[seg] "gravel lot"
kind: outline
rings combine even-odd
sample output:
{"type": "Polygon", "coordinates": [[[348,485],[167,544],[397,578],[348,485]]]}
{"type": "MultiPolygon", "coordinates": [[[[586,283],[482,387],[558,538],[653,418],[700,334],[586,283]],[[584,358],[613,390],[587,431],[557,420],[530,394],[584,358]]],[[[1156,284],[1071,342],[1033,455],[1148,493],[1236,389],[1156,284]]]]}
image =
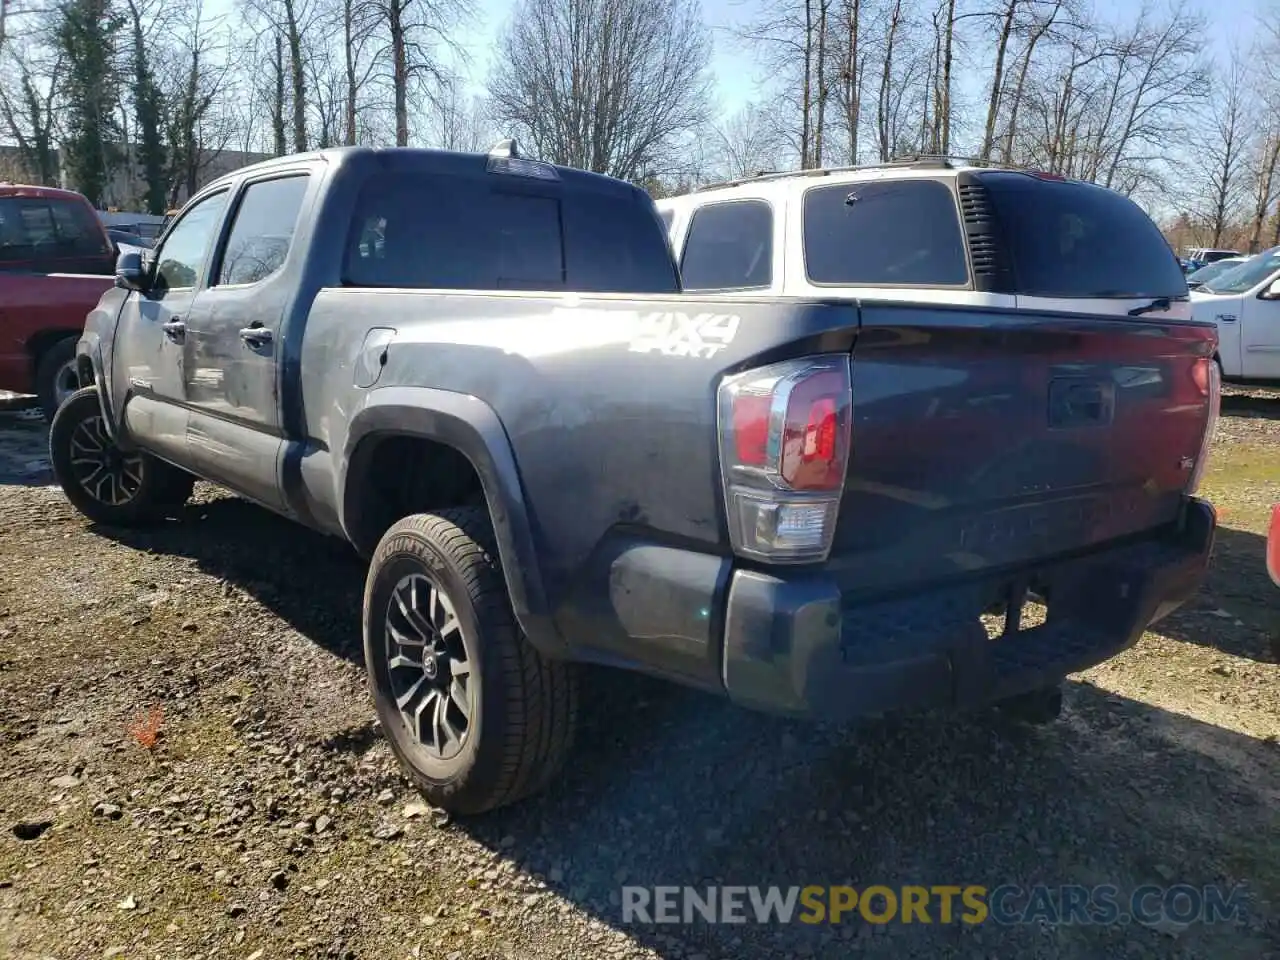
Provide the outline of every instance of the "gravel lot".
{"type": "Polygon", "coordinates": [[[1234,390],[1226,399],[1209,491],[1224,514],[1212,575],[1198,599],[1120,658],[1070,680],[1063,720],[1047,729],[1011,728],[988,716],[879,722],[844,731],[794,725],[740,711],[709,697],[626,676],[594,674],[581,740],[563,781],[547,796],[472,823],[446,822],[407,789],[373,720],[361,669],[358,614],[363,570],[348,550],[202,485],[184,521],[145,533],[90,529],[49,483],[41,422],[17,413],[0,414],[0,959],[321,957],[325,958],[638,957],[704,958],[833,957],[1280,957],[1280,604],[1262,566],[1267,507],[1280,499],[1280,394],[1234,390]],[[1246,885],[1249,917],[1238,925],[1091,926],[1038,924],[622,925],[619,900],[621,884],[1114,884],[1125,892],[1143,883],[1246,885]]]}

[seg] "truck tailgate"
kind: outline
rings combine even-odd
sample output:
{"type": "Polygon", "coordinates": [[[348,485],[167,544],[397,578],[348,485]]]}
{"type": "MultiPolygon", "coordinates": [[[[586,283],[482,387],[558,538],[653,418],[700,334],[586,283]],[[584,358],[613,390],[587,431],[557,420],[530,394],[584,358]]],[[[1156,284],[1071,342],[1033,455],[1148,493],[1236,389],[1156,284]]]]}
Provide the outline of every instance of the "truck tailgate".
{"type": "Polygon", "coordinates": [[[1217,335],[1212,327],[1150,317],[1123,319],[909,306],[865,305],[853,360],[853,451],[830,564],[852,596],[1053,558],[1174,522],[1200,450],[1210,408],[1204,359],[1212,356],[1217,335]]]}

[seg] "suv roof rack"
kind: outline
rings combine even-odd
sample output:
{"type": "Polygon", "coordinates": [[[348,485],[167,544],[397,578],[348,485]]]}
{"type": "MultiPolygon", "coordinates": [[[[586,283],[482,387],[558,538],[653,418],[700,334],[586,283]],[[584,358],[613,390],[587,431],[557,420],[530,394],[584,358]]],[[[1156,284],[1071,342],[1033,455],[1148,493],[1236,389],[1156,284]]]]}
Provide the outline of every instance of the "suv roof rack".
{"type": "Polygon", "coordinates": [[[965,166],[999,166],[995,163],[956,155],[926,154],[916,154],[897,157],[890,160],[871,163],[785,171],[762,171],[749,176],[711,183],[694,188],[693,193],[716,189],[722,189],[749,183],[801,177],[815,177],[855,171],[912,167],[928,169],[952,169],[965,166]]]}

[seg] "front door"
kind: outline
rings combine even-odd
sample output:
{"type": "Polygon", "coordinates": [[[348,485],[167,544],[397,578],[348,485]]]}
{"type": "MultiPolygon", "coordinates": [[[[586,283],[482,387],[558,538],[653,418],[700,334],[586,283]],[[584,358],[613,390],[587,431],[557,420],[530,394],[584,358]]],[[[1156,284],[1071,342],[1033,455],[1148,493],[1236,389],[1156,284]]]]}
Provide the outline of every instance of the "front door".
{"type": "Polygon", "coordinates": [[[1247,378],[1270,379],[1280,378],[1280,299],[1265,299],[1257,294],[1243,297],[1240,335],[1242,343],[1243,376],[1247,378]]]}
{"type": "Polygon", "coordinates": [[[298,285],[298,277],[285,269],[294,253],[293,236],[311,185],[307,169],[274,172],[269,179],[248,181],[239,192],[222,252],[214,260],[214,275],[188,317],[185,384],[191,415],[187,429],[189,451],[199,473],[275,510],[287,512],[280,469],[284,443],[279,378],[284,314],[298,285]]]}
{"type": "Polygon", "coordinates": [[[146,292],[130,294],[120,316],[113,363],[117,396],[128,396],[124,410],[125,426],[140,445],[180,465],[187,462],[186,426],[188,418],[184,372],[187,317],[203,282],[229,193],[225,189],[201,199],[187,209],[166,236],[154,256],[150,281],[146,292]]]}

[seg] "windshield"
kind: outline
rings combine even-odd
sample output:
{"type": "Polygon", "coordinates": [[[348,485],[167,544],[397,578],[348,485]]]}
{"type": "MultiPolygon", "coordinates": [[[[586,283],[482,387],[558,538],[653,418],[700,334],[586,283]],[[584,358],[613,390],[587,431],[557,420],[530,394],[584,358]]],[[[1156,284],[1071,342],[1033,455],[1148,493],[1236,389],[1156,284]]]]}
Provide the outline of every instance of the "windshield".
{"type": "Polygon", "coordinates": [[[1252,289],[1280,270],[1280,246],[1268,250],[1242,263],[1237,264],[1200,288],[1203,291],[1216,294],[1231,294],[1242,293],[1252,289]]]}
{"type": "Polygon", "coordinates": [[[1195,282],[1204,283],[1238,266],[1245,260],[1219,260],[1194,271],[1188,275],[1188,282],[1195,282]]]}

